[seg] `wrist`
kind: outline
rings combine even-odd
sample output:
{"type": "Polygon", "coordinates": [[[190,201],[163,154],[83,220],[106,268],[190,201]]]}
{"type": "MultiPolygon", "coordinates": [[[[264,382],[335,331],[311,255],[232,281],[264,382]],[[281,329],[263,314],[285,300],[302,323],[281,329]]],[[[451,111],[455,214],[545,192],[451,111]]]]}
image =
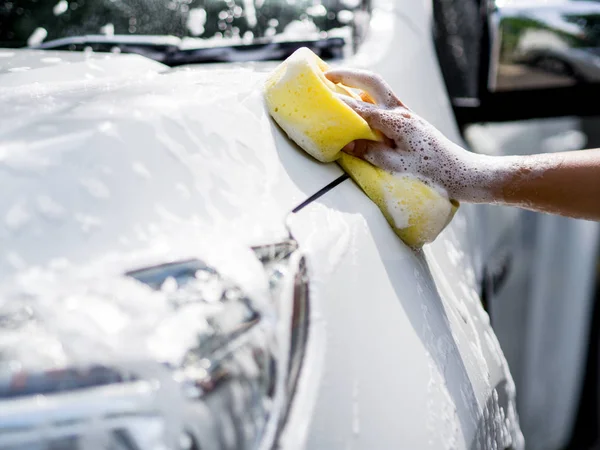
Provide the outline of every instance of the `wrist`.
{"type": "Polygon", "coordinates": [[[463,165],[462,183],[463,189],[458,195],[457,200],[473,203],[502,203],[505,199],[505,187],[512,171],[513,162],[511,157],[504,157],[484,155],[464,152],[466,161],[463,165]]]}

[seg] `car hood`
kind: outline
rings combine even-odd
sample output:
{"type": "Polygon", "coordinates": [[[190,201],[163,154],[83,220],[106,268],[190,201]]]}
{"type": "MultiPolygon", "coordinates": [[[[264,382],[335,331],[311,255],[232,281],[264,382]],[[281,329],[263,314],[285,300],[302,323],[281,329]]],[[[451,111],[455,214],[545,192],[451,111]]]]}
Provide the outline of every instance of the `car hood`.
{"type": "MultiPolygon", "coordinates": [[[[94,55],[25,51],[2,51],[0,58],[0,181],[3,190],[0,209],[0,391],[10,391],[14,374],[24,370],[36,390],[36,378],[43,384],[47,373],[75,367],[115,366],[143,377],[162,380],[151,405],[170,423],[176,416],[173,400],[165,401],[163,391],[177,401],[181,401],[163,367],[180,367],[191,350],[209,341],[210,333],[231,322],[214,322],[214,308],[203,304],[186,308],[174,307],[161,285],[159,292],[124,275],[129,271],[196,259],[249,297],[253,311],[261,311],[260,329],[278,342],[280,332],[270,322],[276,313],[271,294],[273,280],[251,247],[290,239],[285,220],[293,208],[341,174],[340,168],[318,164],[293,146],[272,123],[263,105],[262,82],[273,64],[172,69],[142,57],[130,55],[94,55]]],[[[43,417],[43,409],[30,417],[9,408],[2,409],[6,424],[43,417]]],[[[62,396],[55,404],[56,414],[75,412],[62,396]]],[[[212,282],[213,295],[222,295],[221,285],[212,282]]],[[[285,332],[281,332],[282,355],[286,347],[285,332]]],[[[208,422],[204,420],[190,419],[194,427],[208,422]]]]}
{"type": "Polygon", "coordinates": [[[113,254],[154,254],[158,260],[172,260],[179,251],[194,252],[193,247],[211,248],[238,243],[240,247],[276,241],[286,236],[285,219],[291,209],[341,174],[336,166],[317,164],[294,147],[272,123],[263,105],[262,81],[274,64],[203,66],[175,70],[137,55],[110,55],[23,50],[0,52],[0,141],[0,184],[5,192],[0,199],[0,246],[3,250],[0,271],[4,277],[28,267],[52,264],[83,264],[113,254]]]}

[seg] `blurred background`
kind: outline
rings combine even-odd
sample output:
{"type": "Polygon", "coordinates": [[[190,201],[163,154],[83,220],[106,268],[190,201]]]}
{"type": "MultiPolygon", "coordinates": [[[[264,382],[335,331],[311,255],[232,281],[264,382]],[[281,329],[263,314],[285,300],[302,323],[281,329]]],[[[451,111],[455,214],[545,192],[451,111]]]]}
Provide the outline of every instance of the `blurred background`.
{"type": "MultiPolygon", "coordinates": [[[[522,218],[518,245],[522,250],[520,277],[510,277],[498,295],[490,294],[488,313],[507,358],[518,390],[517,400],[521,423],[528,449],[600,449],[599,422],[600,345],[600,256],[597,243],[598,225],[572,219],[519,211],[522,218]],[[565,243],[571,241],[573,236],[581,243],[576,249],[565,243]],[[525,266],[537,267],[534,271],[533,277],[525,266]],[[578,276],[588,271],[588,265],[593,268],[588,275],[578,276]]],[[[511,154],[547,153],[600,147],[600,117],[563,117],[488,124],[469,125],[465,130],[466,139],[476,151],[489,154],[500,154],[508,148],[511,154]]]]}

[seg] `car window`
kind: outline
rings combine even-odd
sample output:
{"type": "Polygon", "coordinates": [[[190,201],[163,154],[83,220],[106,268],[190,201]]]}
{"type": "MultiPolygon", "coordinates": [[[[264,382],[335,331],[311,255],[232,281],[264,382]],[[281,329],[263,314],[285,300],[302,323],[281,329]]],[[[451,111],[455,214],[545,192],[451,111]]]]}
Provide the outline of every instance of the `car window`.
{"type": "Polygon", "coordinates": [[[264,40],[283,35],[292,40],[323,38],[337,30],[353,27],[358,16],[368,14],[369,0],[326,0],[315,4],[315,0],[50,0],[9,0],[0,5],[0,47],[34,46],[55,39],[86,35],[167,35],[207,44],[224,40],[242,44],[264,40]]]}

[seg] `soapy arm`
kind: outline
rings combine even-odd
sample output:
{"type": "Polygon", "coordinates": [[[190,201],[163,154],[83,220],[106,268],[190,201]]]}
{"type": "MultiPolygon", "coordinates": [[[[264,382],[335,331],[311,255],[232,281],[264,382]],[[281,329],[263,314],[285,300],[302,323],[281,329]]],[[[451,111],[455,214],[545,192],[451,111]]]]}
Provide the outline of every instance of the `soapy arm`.
{"type": "Polygon", "coordinates": [[[560,153],[523,156],[505,156],[497,157],[474,154],[447,139],[440,131],[412,111],[400,101],[382,78],[369,72],[354,70],[331,70],[326,75],[331,81],[364,90],[362,102],[344,96],[340,97],[373,127],[387,136],[384,142],[356,141],[348,145],[344,150],[388,171],[401,173],[408,172],[446,189],[450,197],[463,202],[504,204],[537,211],[593,220],[600,220],[600,149],[560,153]]]}

